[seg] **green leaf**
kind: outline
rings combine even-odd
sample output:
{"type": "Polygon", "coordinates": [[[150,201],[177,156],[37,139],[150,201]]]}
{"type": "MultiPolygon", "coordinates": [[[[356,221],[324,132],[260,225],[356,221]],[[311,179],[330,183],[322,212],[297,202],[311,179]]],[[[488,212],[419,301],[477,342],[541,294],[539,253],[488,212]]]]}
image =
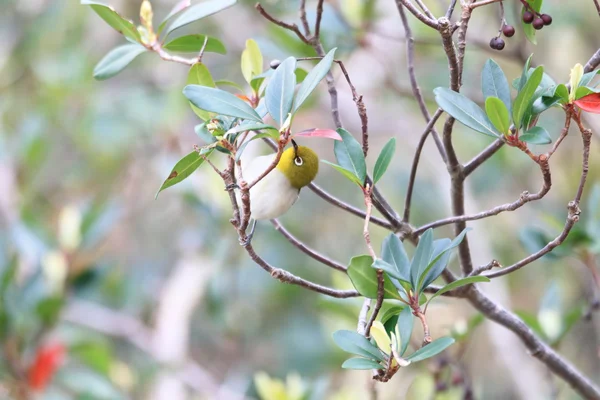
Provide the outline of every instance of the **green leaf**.
{"type": "MultiPolygon", "coordinates": [[[[521,22],[525,35],[530,42],[535,45],[537,44],[536,35],[536,31],[532,24],[528,24],[521,22]]],[[[536,12],[540,12],[542,6],[543,0],[528,0],[530,7],[533,8],[536,12]]],[[[526,9],[526,8],[522,6],[521,15],[522,16],[526,9]]],[[[522,17],[521,20],[522,21],[522,17]]]]}
{"type": "Polygon", "coordinates": [[[297,84],[302,84],[307,77],[308,76],[308,72],[305,70],[301,68],[296,68],[295,72],[297,84]]]}
{"type": "Polygon", "coordinates": [[[539,115],[539,114],[556,105],[561,103],[562,99],[560,96],[546,97],[543,96],[536,99],[533,103],[531,107],[531,114],[535,115],[539,115]]]}
{"type": "Polygon", "coordinates": [[[395,268],[394,276],[398,279],[408,282],[410,281],[410,262],[406,252],[402,243],[398,237],[395,234],[391,233],[384,239],[381,252],[383,260],[395,268]]]}
{"type": "Polygon", "coordinates": [[[272,129],[277,131],[277,129],[269,124],[250,122],[251,123],[246,123],[238,125],[228,130],[227,133],[239,133],[249,131],[259,131],[265,129],[272,129]]]}
{"type": "Polygon", "coordinates": [[[56,323],[60,315],[60,313],[64,304],[64,299],[60,296],[52,296],[44,299],[37,303],[36,310],[37,315],[41,320],[43,324],[48,326],[53,325],[56,323]]]}
{"type": "Polygon", "coordinates": [[[190,6],[191,1],[189,0],[180,0],[171,10],[167,16],[163,19],[159,26],[157,30],[157,34],[160,35],[164,29],[168,21],[176,15],[177,15],[190,6]]]}
{"type": "Polygon", "coordinates": [[[279,133],[276,129],[274,134],[272,132],[260,133],[253,136],[249,139],[246,139],[243,143],[238,149],[236,153],[235,159],[236,163],[240,158],[243,152],[247,146],[250,142],[255,140],[265,138],[269,138],[274,139],[275,134],[278,138],[279,134],[279,133]]]}
{"type": "Polygon", "coordinates": [[[299,108],[303,104],[319,83],[327,74],[331,68],[334,59],[334,55],[337,48],[334,48],[326,54],[323,58],[308,74],[299,88],[294,104],[293,110],[294,114],[299,108]]]}
{"type": "Polygon", "coordinates": [[[242,93],[244,93],[244,89],[238,84],[235,82],[228,80],[223,79],[215,81],[215,84],[218,86],[227,86],[232,87],[236,89],[242,93]]]}
{"type": "Polygon", "coordinates": [[[98,80],[106,80],[118,74],[139,55],[147,51],[146,48],[138,44],[126,44],[115,48],[105,55],[101,61],[95,66],[93,73],[94,78],[98,80]]]}
{"type": "Polygon", "coordinates": [[[410,307],[405,307],[401,312],[399,316],[397,325],[400,338],[399,338],[401,345],[399,353],[401,357],[406,351],[408,347],[412,333],[414,324],[414,316],[410,307]]]}
{"type": "Polygon", "coordinates": [[[590,94],[596,93],[600,93],[600,89],[592,88],[584,86],[581,86],[577,88],[575,96],[575,100],[577,100],[590,94]]]}
{"type": "Polygon", "coordinates": [[[510,121],[509,112],[502,100],[496,97],[487,97],[485,104],[486,113],[492,123],[497,130],[505,135],[509,134],[510,125],[510,121]]]}
{"type": "Polygon", "coordinates": [[[564,102],[568,102],[569,96],[569,91],[565,84],[560,84],[556,87],[555,91],[555,95],[560,96],[561,100],[564,102]]]}
{"type": "Polygon", "coordinates": [[[194,130],[198,137],[202,140],[207,144],[211,144],[215,142],[216,142],[217,139],[207,130],[206,126],[208,122],[204,122],[201,124],[199,124],[195,126],[194,130]]]}
{"type": "Polygon", "coordinates": [[[496,131],[494,127],[483,110],[472,101],[461,94],[453,91],[447,88],[437,87],[434,91],[436,101],[440,108],[441,108],[450,115],[463,124],[478,132],[494,137],[499,137],[500,133],[496,131]]]}
{"type": "Polygon", "coordinates": [[[421,236],[411,263],[410,269],[411,273],[411,282],[413,289],[416,289],[422,272],[427,266],[431,257],[433,249],[433,229],[430,228],[424,232],[421,236]]]}
{"type": "Polygon", "coordinates": [[[123,17],[110,6],[93,0],[82,0],[81,5],[89,5],[106,23],[129,39],[139,43],[141,42],[141,37],[136,27],[133,22],[123,17]]]}
{"type": "Polygon", "coordinates": [[[245,102],[234,95],[220,89],[212,88],[196,85],[189,85],[184,88],[183,93],[195,106],[203,110],[223,115],[252,120],[262,123],[262,119],[252,107],[245,102]]]}
{"type": "MultiPolygon", "coordinates": [[[[163,183],[156,195],[157,198],[160,192],[182,181],[188,177],[204,163],[204,159],[197,151],[193,151],[184,157],[175,165],[167,178],[163,183]]],[[[208,150],[202,149],[205,150],[203,154],[205,157],[209,157],[212,152],[212,148],[208,150]]]]}
{"type": "Polygon", "coordinates": [[[174,52],[182,52],[199,53],[204,45],[206,39],[206,45],[203,52],[208,52],[222,54],[226,54],[226,49],[223,43],[219,39],[198,34],[188,35],[179,37],[171,41],[162,47],[165,49],[174,52]]]}
{"type": "Polygon", "coordinates": [[[515,100],[513,107],[513,122],[518,128],[522,126],[523,118],[527,109],[532,102],[534,93],[541,81],[543,73],[543,67],[539,66],[533,72],[523,87],[519,92],[515,100]]]}
{"type": "Polygon", "coordinates": [[[230,7],[236,3],[236,0],[208,0],[190,7],[189,7],[176,18],[167,29],[165,32],[165,38],[173,31],[198,20],[216,13],[230,7]]]}
{"type": "Polygon", "coordinates": [[[442,337],[421,348],[406,358],[408,360],[412,362],[416,362],[421,361],[434,356],[442,352],[448,347],[456,341],[450,337],[442,337]]]}
{"type": "Polygon", "coordinates": [[[343,141],[336,141],[334,144],[334,151],[338,164],[342,167],[352,172],[360,181],[359,185],[363,186],[366,179],[366,164],[361,145],[356,140],[349,132],[342,128],[336,129],[343,141]]]}
{"type": "Polygon", "coordinates": [[[501,100],[509,111],[511,110],[511,97],[510,88],[506,77],[500,66],[492,59],[488,59],[485,64],[482,73],[482,90],[485,100],[489,97],[496,97],[501,100]]]}
{"type": "MultiPolygon", "coordinates": [[[[380,321],[385,325],[394,317],[399,315],[401,311],[405,308],[405,306],[392,304],[390,306],[389,302],[383,302],[382,309],[379,316],[380,321]]],[[[396,320],[391,330],[393,332],[394,329],[397,322],[396,320]]]]}
{"type": "MultiPolygon", "coordinates": [[[[187,85],[198,85],[215,88],[215,84],[212,77],[210,72],[204,64],[200,63],[195,63],[190,69],[188,73],[187,81],[187,85]]],[[[190,102],[190,105],[195,114],[204,121],[208,121],[211,117],[210,113],[195,106],[190,102]]]]}
{"type": "Polygon", "coordinates": [[[325,160],[321,160],[322,162],[331,166],[339,172],[345,177],[352,182],[362,187],[363,183],[360,180],[353,172],[346,169],[339,165],[330,162],[325,160]]]}
{"type": "Polygon", "coordinates": [[[595,76],[600,73],[600,70],[595,70],[584,74],[578,84],[579,88],[580,87],[588,86],[595,76]]]}
{"type": "Polygon", "coordinates": [[[346,369],[359,370],[383,369],[382,365],[372,360],[367,359],[363,358],[352,358],[347,360],[342,364],[342,368],[346,369]]]}
{"type": "Polygon", "coordinates": [[[14,255],[8,259],[6,264],[0,276],[0,303],[1,305],[4,295],[8,288],[14,280],[18,270],[18,258],[14,255]]]}
{"type": "MultiPolygon", "coordinates": [[[[375,269],[371,268],[373,261],[371,257],[367,255],[353,257],[348,268],[348,275],[357,291],[362,295],[369,298],[376,299],[377,297],[378,286],[377,273],[375,269]]],[[[384,284],[384,298],[388,298],[401,299],[396,289],[389,279],[390,278],[385,277],[384,284]]]]}
{"type": "Polygon", "coordinates": [[[105,375],[109,374],[111,365],[113,361],[113,356],[109,346],[100,342],[83,342],[69,347],[69,355],[77,358],[98,372],[105,375]]]}
{"type": "Polygon", "coordinates": [[[373,182],[377,183],[385,173],[389,165],[392,160],[395,150],[396,142],[395,138],[391,138],[387,143],[382,150],[377,159],[375,165],[373,175],[373,182]]]}
{"type": "Polygon", "coordinates": [[[457,280],[446,285],[439,290],[430,297],[427,303],[428,304],[435,298],[447,292],[452,290],[469,284],[481,282],[490,282],[489,278],[482,276],[470,276],[472,277],[467,277],[457,280]]]}
{"type": "Polygon", "coordinates": [[[385,361],[379,349],[363,336],[354,331],[344,330],[335,331],[332,336],[334,341],[338,347],[347,352],[357,355],[369,358],[373,358],[380,361],[385,361]]]}
{"type": "Polygon", "coordinates": [[[251,39],[246,40],[246,49],[242,52],[241,61],[241,66],[242,72],[246,82],[251,83],[254,78],[262,73],[263,69],[263,57],[259,47],[257,43],[251,39]]]}
{"type": "Polygon", "coordinates": [[[535,126],[530,129],[518,137],[521,141],[533,144],[548,144],[553,142],[548,132],[542,127],[538,126],[535,126]]]}
{"type": "Polygon", "coordinates": [[[273,74],[271,79],[268,84],[265,95],[266,106],[269,113],[274,120],[280,125],[284,123],[288,116],[292,108],[294,93],[296,82],[296,77],[294,72],[296,68],[296,59],[293,57],[287,57],[277,68],[273,74]]]}
{"type": "Polygon", "coordinates": [[[525,85],[530,74],[529,69],[530,69],[530,65],[533,54],[531,54],[526,61],[524,65],[522,73],[520,78],[514,81],[517,81],[517,86],[516,84],[515,88],[519,93],[525,85]]]}

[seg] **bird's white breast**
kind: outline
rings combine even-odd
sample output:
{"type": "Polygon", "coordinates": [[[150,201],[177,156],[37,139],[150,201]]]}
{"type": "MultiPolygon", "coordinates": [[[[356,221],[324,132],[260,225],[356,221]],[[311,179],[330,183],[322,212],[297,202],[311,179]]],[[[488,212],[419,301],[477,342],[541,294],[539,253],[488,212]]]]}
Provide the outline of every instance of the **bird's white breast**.
{"type": "MultiPolygon", "coordinates": [[[[273,219],[280,216],[289,210],[299,197],[299,190],[291,185],[287,177],[279,170],[275,168],[259,182],[255,186],[250,189],[250,205],[252,217],[257,220],[273,219]]],[[[270,166],[274,159],[275,155],[268,155],[255,158],[248,163],[243,169],[243,177],[249,184],[257,178],[270,166]]]]}

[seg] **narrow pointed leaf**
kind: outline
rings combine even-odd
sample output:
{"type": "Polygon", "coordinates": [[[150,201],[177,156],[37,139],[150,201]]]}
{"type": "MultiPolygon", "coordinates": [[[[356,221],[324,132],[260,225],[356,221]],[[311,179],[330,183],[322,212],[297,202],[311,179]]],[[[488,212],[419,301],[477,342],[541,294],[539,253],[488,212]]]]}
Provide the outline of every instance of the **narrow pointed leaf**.
{"type": "Polygon", "coordinates": [[[362,186],[362,182],[360,180],[353,172],[348,170],[341,166],[330,162],[325,160],[321,160],[322,162],[331,166],[339,172],[346,178],[352,182],[358,184],[356,185],[362,186]]]}
{"type": "Polygon", "coordinates": [[[294,72],[296,68],[296,59],[290,56],[279,65],[273,74],[271,79],[268,84],[265,94],[266,106],[269,113],[276,122],[281,125],[287,118],[291,110],[292,106],[296,81],[296,77],[294,72]]]}
{"type": "Polygon", "coordinates": [[[411,282],[414,289],[418,287],[421,272],[425,269],[429,262],[433,249],[433,230],[430,228],[421,236],[410,266],[411,274],[411,282]]]}
{"type": "Polygon", "coordinates": [[[249,131],[259,131],[265,129],[272,129],[276,130],[276,128],[268,124],[252,122],[248,122],[250,123],[246,123],[238,125],[228,130],[227,133],[239,133],[249,131]]]}
{"type": "Polygon", "coordinates": [[[455,340],[450,337],[443,337],[431,342],[428,346],[423,347],[407,357],[404,357],[408,360],[412,362],[416,362],[421,361],[434,356],[442,352],[448,347],[453,344],[455,340]]]}
{"type": "Polygon", "coordinates": [[[504,103],[499,98],[495,97],[488,97],[485,102],[486,113],[490,120],[498,131],[503,134],[508,134],[510,126],[510,121],[509,112],[504,103]]]}
{"type": "Polygon", "coordinates": [[[523,87],[518,94],[513,105],[513,122],[518,127],[522,126],[523,118],[527,109],[531,104],[533,100],[533,96],[537,88],[541,81],[543,73],[543,67],[540,66],[535,69],[523,87]]]}
{"type": "Polygon", "coordinates": [[[488,59],[485,64],[482,73],[482,90],[484,98],[493,97],[499,98],[510,112],[511,108],[511,96],[510,89],[507,78],[499,65],[493,59],[488,59]]]}
{"type": "Polygon", "coordinates": [[[129,20],[123,17],[111,6],[92,0],[82,0],[81,5],[88,5],[110,26],[126,37],[136,42],[141,42],[141,37],[136,27],[131,20],[129,20]]]}
{"type": "Polygon", "coordinates": [[[337,330],[332,336],[334,341],[338,347],[347,352],[357,355],[382,361],[385,359],[379,349],[363,336],[354,331],[344,330],[337,330]]]}
{"type": "Polygon", "coordinates": [[[395,271],[393,276],[394,276],[398,279],[408,282],[410,281],[410,262],[406,252],[402,243],[398,237],[395,234],[391,233],[384,239],[381,252],[383,261],[394,267],[395,271]]]}
{"type": "Polygon", "coordinates": [[[94,78],[98,80],[103,80],[111,78],[119,73],[139,55],[147,51],[146,48],[138,44],[127,44],[118,47],[110,51],[95,67],[93,73],[94,78]]]}
{"type": "Polygon", "coordinates": [[[340,127],[337,131],[342,139],[341,143],[337,140],[334,144],[334,152],[339,165],[348,170],[353,172],[358,178],[361,186],[364,185],[366,177],[366,165],[364,156],[361,145],[356,140],[349,132],[340,127]]]}
{"type": "Polygon", "coordinates": [[[187,8],[169,25],[165,32],[165,38],[173,31],[198,20],[216,13],[230,7],[236,3],[236,0],[208,0],[187,8]]]}
{"type": "Polygon", "coordinates": [[[221,54],[226,54],[226,49],[223,43],[219,40],[213,37],[197,34],[189,35],[179,37],[164,45],[163,48],[172,52],[197,53],[203,48],[206,39],[206,45],[204,48],[204,52],[216,53],[221,54]]]}
{"type": "Polygon", "coordinates": [[[470,128],[478,132],[494,137],[499,137],[500,133],[496,130],[483,110],[471,100],[459,93],[453,91],[447,88],[438,87],[434,91],[436,102],[443,110],[460,122],[470,128]]]}
{"type": "MultiPolygon", "coordinates": [[[[362,295],[369,298],[376,299],[378,286],[377,273],[371,266],[373,263],[371,256],[366,255],[353,257],[348,268],[348,275],[357,291],[362,295]]],[[[400,299],[398,292],[388,277],[385,277],[384,284],[384,298],[389,298],[400,299]]]]}
{"type": "Polygon", "coordinates": [[[548,144],[553,142],[548,132],[543,127],[535,126],[530,129],[518,137],[521,141],[533,144],[548,144]]]}
{"type": "Polygon", "coordinates": [[[521,77],[515,80],[517,84],[515,88],[519,93],[525,85],[529,76],[530,65],[533,54],[531,54],[526,61],[523,68],[522,72],[521,77]]]}
{"type": "Polygon", "coordinates": [[[301,105],[302,105],[329,71],[333,62],[336,49],[336,47],[327,53],[323,58],[308,74],[302,83],[297,93],[293,109],[295,113],[301,105]]]}
{"type": "Polygon", "coordinates": [[[407,306],[400,313],[398,319],[397,325],[401,343],[399,352],[400,356],[403,356],[407,349],[409,344],[413,329],[414,323],[414,316],[411,308],[407,306]]]}
{"type": "Polygon", "coordinates": [[[262,119],[250,105],[234,95],[222,90],[213,88],[196,85],[187,85],[183,91],[184,95],[197,107],[203,110],[234,117],[256,121],[262,123],[262,119]]]}
{"type": "Polygon", "coordinates": [[[382,150],[377,159],[375,165],[373,173],[373,181],[374,183],[378,182],[385,173],[389,165],[392,160],[395,150],[396,142],[395,138],[391,138],[387,143],[382,150]]]}
{"type": "Polygon", "coordinates": [[[490,282],[489,278],[482,276],[471,276],[473,277],[468,277],[457,280],[448,284],[439,290],[434,294],[430,297],[427,303],[429,303],[434,299],[439,296],[447,292],[469,284],[477,283],[482,282],[490,282]]]}
{"type": "MultiPolygon", "coordinates": [[[[197,151],[193,151],[184,157],[175,165],[170,173],[161,186],[156,195],[157,198],[160,192],[184,180],[188,177],[204,163],[204,159],[197,151]]],[[[203,155],[208,158],[212,152],[212,149],[208,150],[203,150],[203,155]]]]}
{"type": "Polygon", "coordinates": [[[330,129],[322,129],[315,128],[306,130],[293,134],[294,137],[311,137],[326,138],[341,141],[342,139],[337,131],[330,129]]]}
{"type": "Polygon", "coordinates": [[[170,19],[184,10],[191,6],[191,0],[181,0],[173,7],[169,13],[163,20],[160,24],[157,30],[157,34],[160,35],[166,26],[166,25],[170,19]]]}
{"type": "Polygon", "coordinates": [[[252,82],[254,78],[261,74],[263,70],[263,57],[259,47],[257,43],[251,39],[246,40],[246,47],[242,53],[241,60],[241,65],[242,73],[245,79],[248,83],[252,82]]]}
{"type": "Polygon", "coordinates": [[[595,76],[600,73],[600,70],[595,70],[584,74],[579,82],[578,86],[581,87],[588,86],[595,76]]]}
{"type": "Polygon", "coordinates": [[[352,358],[347,360],[342,364],[342,368],[346,369],[359,370],[383,369],[382,365],[375,361],[363,358],[352,358]]]}

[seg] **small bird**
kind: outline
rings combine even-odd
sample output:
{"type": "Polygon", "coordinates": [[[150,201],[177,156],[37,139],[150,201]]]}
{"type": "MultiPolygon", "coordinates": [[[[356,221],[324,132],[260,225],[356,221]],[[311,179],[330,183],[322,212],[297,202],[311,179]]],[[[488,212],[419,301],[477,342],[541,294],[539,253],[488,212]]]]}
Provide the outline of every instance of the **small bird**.
{"type": "MultiPolygon", "coordinates": [[[[317,154],[311,149],[305,146],[298,146],[295,141],[291,140],[292,146],[283,152],[277,166],[268,174],[250,189],[250,204],[251,216],[254,220],[248,242],[251,238],[254,231],[256,221],[276,218],[287,212],[298,199],[301,188],[310,184],[315,178],[318,172],[318,166],[319,160],[317,154]]],[[[260,176],[272,163],[276,155],[272,154],[264,156],[257,157],[244,166],[242,171],[244,180],[250,183],[260,176]]]]}

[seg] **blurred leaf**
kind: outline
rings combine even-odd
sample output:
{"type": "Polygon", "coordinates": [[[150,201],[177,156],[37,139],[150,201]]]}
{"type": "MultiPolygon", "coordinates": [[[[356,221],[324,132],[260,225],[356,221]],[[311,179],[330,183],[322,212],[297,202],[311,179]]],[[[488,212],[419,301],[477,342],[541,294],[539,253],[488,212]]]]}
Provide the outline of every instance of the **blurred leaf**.
{"type": "MultiPolygon", "coordinates": [[[[188,73],[186,84],[189,85],[199,85],[214,88],[215,84],[212,77],[210,72],[204,64],[200,63],[195,63],[190,69],[188,73]]],[[[208,121],[212,115],[210,113],[195,106],[190,102],[190,105],[192,109],[197,116],[204,121],[208,121]]]]}
{"type": "Polygon", "coordinates": [[[556,281],[552,281],[546,290],[542,298],[539,311],[538,310],[537,320],[546,337],[551,342],[555,341],[559,337],[563,330],[563,320],[561,309],[561,302],[559,288],[556,281]]]}
{"type": "Polygon", "coordinates": [[[412,362],[416,362],[421,361],[434,356],[442,352],[448,347],[456,341],[450,337],[442,337],[421,348],[407,357],[405,359],[412,362]]]}
{"type": "MultiPolygon", "coordinates": [[[[353,257],[348,268],[348,275],[357,291],[362,295],[369,298],[376,299],[378,290],[377,291],[378,285],[377,273],[375,269],[371,268],[373,261],[371,257],[367,255],[353,257]]],[[[384,298],[393,298],[398,299],[400,298],[397,291],[389,279],[390,278],[385,277],[384,284],[384,298]]]]}
{"type": "MultiPolygon", "coordinates": [[[[526,37],[531,43],[535,45],[537,44],[536,35],[536,31],[532,24],[527,24],[523,22],[521,17],[521,24],[526,37]]],[[[532,9],[539,13],[542,6],[543,0],[528,0],[528,3],[532,9]]],[[[521,9],[521,16],[523,15],[527,8],[523,7],[521,9]]]]}
{"type": "Polygon", "coordinates": [[[292,135],[294,137],[315,137],[332,139],[337,140],[342,140],[339,134],[335,130],[329,129],[323,129],[313,128],[299,132],[292,135]]]}
{"type": "MultiPolygon", "coordinates": [[[[188,177],[198,168],[204,163],[204,158],[197,151],[193,151],[181,159],[174,167],[156,194],[156,198],[160,192],[182,181],[188,177]]],[[[203,148],[203,156],[208,158],[212,152],[212,149],[207,150],[203,148]]]]}
{"type": "Polygon", "coordinates": [[[314,90],[322,79],[326,76],[330,69],[334,59],[335,52],[337,48],[334,48],[327,53],[323,58],[308,74],[299,88],[294,104],[293,110],[294,114],[314,90]]]}
{"type": "Polygon", "coordinates": [[[84,342],[73,345],[69,349],[69,354],[77,358],[95,370],[104,375],[108,375],[113,361],[113,356],[109,346],[101,342],[93,342],[84,342]]]}
{"type": "Polygon", "coordinates": [[[141,37],[136,27],[133,22],[123,17],[115,11],[113,7],[107,5],[93,0],[81,0],[81,5],[88,5],[110,26],[126,37],[136,42],[141,42],[141,37]]]}
{"type": "Polygon", "coordinates": [[[548,132],[542,127],[538,126],[534,126],[518,137],[521,141],[533,144],[548,144],[553,142],[548,132]]]}
{"type": "Polygon", "coordinates": [[[504,103],[499,98],[495,97],[487,97],[485,103],[485,107],[486,113],[488,117],[496,129],[501,133],[505,135],[509,134],[510,122],[509,112],[504,103]]]}
{"type": "MultiPolygon", "coordinates": [[[[539,229],[531,227],[527,227],[520,230],[519,238],[522,244],[528,253],[535,253],[541,249],[549,242],[553,239],[539,229]]],[[[553,251],[544,255],[541,259],[558,259],[557,252],[553,251]]]]}
{"type": "Polygon", "coordinates": [[[394,267],[396,271],[394,276],[398,279],[408,282],[410,281],[410,263],[407,254],[401,241],[395,234],[391,233],[383,240],[381,252],[383,260],[394,267]]]}
{"type": "Polygon", "coordinates": [[[372,360],[367,359],[363,358],[351,358],[342,363],[342,368],[347,369],[360,370],[379,369],[383,369],[382,365],[372,360]]]}
{"type": "Polygon", "coordinates": [[[594,237],[596,241],[600,240],[600,183],[595,183],[589,195],[586,203],[586,207],[585,211],[588,216],[585,222],[586,230],[590,236],[594,237]]]}
{"type": "Polygon", "coordinates": [[[60,296],[54,296],[43,299],[39,302],[36,307],[36,312],[43,324],[49,326],[54,325],[57,321],[61,311],[64,304],[64,299],[60,296]]]}
{"type": "Polygon", "coordinates": [[[244,91],[242,87],[238,84],[235,82],[228,80],[223,79],[215,81],[215,84],[218,86],[227,86],[232,87],[236,89],[242,93],[244,93],[244,91]]]}
{"type": "Polygon", "coordinates": [[[518,317],[522,319],[525,324],[530,328],[539,336],[544,340],[548,340],[543,329],[542,329],[536,316],[524,311],[515,311],[518,317]]]}
{"type": "Polygon", "coordinates": [[[236,0],[208,0],[185,9],[185,11],[181,13],[165,31],[165,38],[173,31],[198,20],[216,13],[230,7],[236,3],[236,0]]]}
{"type": "Polygon", "coordinates": [[[573,102],[580,108],[584,111],[596,114],[600,114],[600,93],[594,93],[583,97],[573,102]]]}
{"type": "Polygon", "coordinates": [[[180,0],[171,10],[169,13],[163,20],[160,24],[157,31],[157,35],[160,35],[165,27],[168,21],[176,15],[191,6],[191,0],[180,0]]]}
{"type": "Polygon", "coordinates": [[[485,100],[489,97],[495,97],[500,99],[504,104],[507,110],[511,111],[511,97],[510,88],[506,77],[500,66],[492,59],[488,59],[485,64],[482,73],[482,90],[485,100]]]}
{"type": "Polygon", "coordinates": [[[354,331],[344,330],[339,330],[333,333],[333,339],[337,346],[349,353],[381,361],[385,360],[379,349],[363,336],[354,331]]]}
{"type": "Polygon", "coordinates": [[[471,100],[461,94],[447,88],[439,87],[434,90],[436,101],[439,107],[460,122],[470,128],[476,131],[496,138],[500,136],[483,110],[471,100]]]}
{"type": "Polygon", "coordinates": [[[579,87],[583,87],[588,86],[595,76],[600,73],[600,70],[593,70],[593,71],[583,74],[583,75],[578,84],[579,87]]]}
{"type": "Polygon", "coordinates": [[[522,126],[523,118],[527,109],[533,101],[533,96],[537,88],[541,81],[543,73],[543,67],[540,66],[536,68],[520,91],[515,99],[512,112],[513,112],[513,121],[516,127],[518,128],[522,126]]]}
{"type": "Polygon", "coordinates": [[[8,288],[13,282],[15,277],[18,270],[18,258],[16,254],[15,254],[6,261],[4,266],[0,278],[0,302],[1,302],[8,288]]]}
{"type": "Polygon", "coordinates": [[[374,183],[378,182],[385,173],[388,167],[392,160],[395,150],[396,141],[394,137],[387,142],[387,143],[382,150],[377,159],[375,165],[373,175],[373,181],[374,183]]]}
{"type": "Polygon", "coordinates": [[[446,285],[439,290],[435,293],[429,298],[428,303],[432,301],[435,298],[447,292],[452,290],[466,285],[475,283],[480,282],[490,282],[489,278],[482,276],[470,276],[472,277],[467,277],[459,279],[446,285]]]}
{"type": "Polygon", "coordinates": [[[199,53],[203,46],[206,39],[206,45],[203,52],[208,52],[222,54],[226,54],[226,49],[223,43],[219,39],[198,34],[193,35],[188,35],[176,38],[162,47],[165,49],[174,52],[186,52],[199,53]]]}
{"type": "Polygon", "coordinates": [[[401,343],[399,351],[400,356],[403,356],[407,349],[409,344],[413,329],[414,323],[414,316],[410,307],[405,307],[399,315],[397,326],[399,334],[399,338],[401,343]]]}
{"type": "Polygon", "coordinates": [[[241,56],[241,66],[242,72],[246,82],[251,83],[254,78],[262,73],[263,69],[263,57],[258,44],[253,40],[249,38],[246,42],[246,47],[241,56]]]}
{"type": "Polygon", "coordinates": [[[346,169],[339,165],[330,162],[325,160],[320,161],[331,166],[339,172],[346,178],[352,182],[358,184],[356,185],[362,186],[362,182],[359,179],[353,172],[346,169]]]}
{"type": "Polygon", "coordinates": [[[296,59],[293,57],[287,57],[277,68],[267,86],[265,96],[266,106],[269,113],[276,122],[281,125],[287,119],[292,107],[296,82],[296,77],[294,73],[296,66],[296,59]]]}
{"type": "Polygon", "coordinates": [[[257,121],[262,123],[262,119],[250,105],[234,95],[220,89],[205,87],[197,85],[187,85],[183,91],[184,95],[197,107],[203,110],[212,112],[224,115],[257,121]]]}
{"type": "Polygon", "coordinates": [[[362,147],[350,133],[342,128],[336,129],[343,141],[336,141],[334,144],[334,151],[338,164],[347,170],[351,171],[358,178],[360,186],[363,186],[366,179],[366,165],[362,147]]]}
{"type": "Polygon", "coordinates": [[[307,71],[303,69],[298,67],[295,71],[296,79],[297,84],[302,84],[307,77],[308,76],[308,72],[307,71]]]}
{"type": "Polygon", "coordinates": [[[138,44],[126,44],[113,49],[95,66],[93,73],[94,78],[98,80],[106,80],[118,74],[139,55],[147,51],[146,48],[138,44]]]}

